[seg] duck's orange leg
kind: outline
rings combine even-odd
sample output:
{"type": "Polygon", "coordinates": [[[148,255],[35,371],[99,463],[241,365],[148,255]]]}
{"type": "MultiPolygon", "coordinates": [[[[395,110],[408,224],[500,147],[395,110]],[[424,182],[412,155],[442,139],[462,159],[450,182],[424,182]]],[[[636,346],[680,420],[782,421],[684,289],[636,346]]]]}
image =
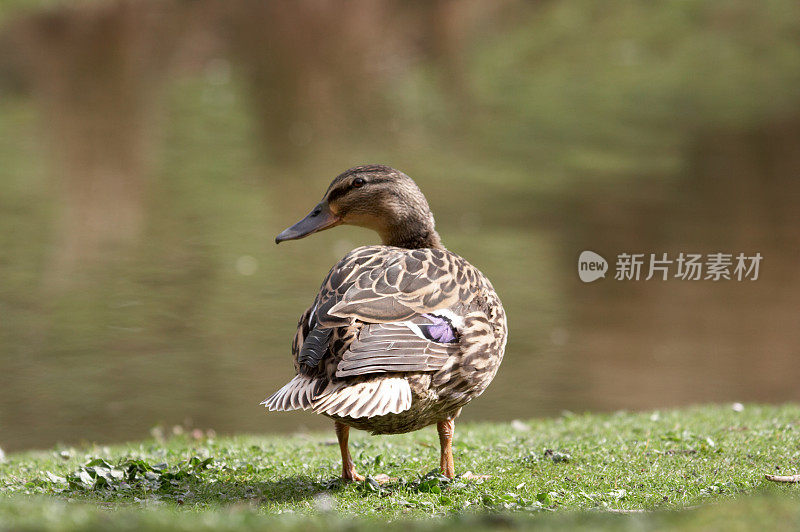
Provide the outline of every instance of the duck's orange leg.
{"type": "Polygon", "coordinates": [[[349,481],[363,481],[365,478],[357,473],[349,451],[348,443],[349,439],[349,426],[335,421],[335,430],[337,437],[342,458],[342,479],[349,481]]]}
{"type": "Polygon", "coordinates": [[[452,441],[454,433],[454,419],[437,422],[437,427],[441,449],[440,468],[442,474],[450,479],[454,478],[454,463],[452,451],[452,441]]]}
{"type": "MultiPolygon", "coordinates": [[[[454,479],[454,461],[452,451],[452,444],[455,422],[453,418],[448,420],[437,422],[437,427],[441,448],[440,469],[442,474],[448,478],[454,479]]],[[[491,478],[486,475],[478,475],[474,474],[469,470],[460,477],[466,480],[479,480],[491,478]]]]}

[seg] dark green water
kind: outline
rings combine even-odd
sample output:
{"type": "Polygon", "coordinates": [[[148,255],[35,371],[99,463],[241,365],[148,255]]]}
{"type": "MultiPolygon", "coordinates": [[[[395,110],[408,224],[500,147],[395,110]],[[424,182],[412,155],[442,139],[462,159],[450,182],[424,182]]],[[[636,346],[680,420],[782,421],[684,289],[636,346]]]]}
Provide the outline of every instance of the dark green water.
{"type": "Polygon", "coordinates": [[[415,178],[429,199],[445,244],[480,268],[492,280],[507,309],[510,333],[506,359],[489,391],[464,410],[463,418],[504,420],[552,415],[565,410],[648,409],[703,402],[799,400],[800,196],[800,57],[790,37],[800,17],[787,17],[793,5],[776,3],[775,12],[754,12],[743,3],[724,9],[710,2],[660,8],[620,4],[600,14],[586,2],[475,4],[464,12],[381,3],[357,13],[297,7],[292,16],[321,30],[300,40],[291,22],[247,3],[232,3],[230,11],[201,2],[141,8],[110,3],[103,7],[6,15],[0,60],[0,448],[9,449],[142,438],[155,425],[187,424],[224,433],[304,430],[326,427],[330,422],[308,413],[266,414],[258,403],[293,376],[289,349],[297,318],[311,301],[330,266],[351,248],[378,240],[364,229],[339,228],[276,247],[273,236],[311,210],[334,175],[355,164],[378,162],[394,165],[415,178]],[[588,248],[612,260],[620,253],[760,253],[764,257],[758,281],[615,281],[612,276],[587,285],[577,279],[577,255],[588,248]],[[389,19],[397,22],[386,35],[359,31],[389,19]],[[656,20],[668,25],[667,35],[648,32],[656,20]]]}

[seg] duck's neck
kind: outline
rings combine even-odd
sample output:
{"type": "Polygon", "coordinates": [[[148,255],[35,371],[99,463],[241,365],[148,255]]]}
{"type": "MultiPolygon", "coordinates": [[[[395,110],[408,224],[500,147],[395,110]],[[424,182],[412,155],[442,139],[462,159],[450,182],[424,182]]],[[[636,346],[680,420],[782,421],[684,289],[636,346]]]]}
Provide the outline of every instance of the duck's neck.
{"type": "Polygon", "coordinates": [[[402,237],[386,239],[383,240],[384,245],[404,248],[409,249],[417,249],[428,248],[445,249],[438,234],[435,230],[423,234],[409,235],[402,237]]]}
{"type": "Polygon", "coordinates": [[[445,249],[440,237],[434,227],[432,215],[429,220],[410,220],[404,223],[399,223],[391,226],[381,233],[381,237],[384,245],[412,249],[432,248],[441,249],[445,249]]]}

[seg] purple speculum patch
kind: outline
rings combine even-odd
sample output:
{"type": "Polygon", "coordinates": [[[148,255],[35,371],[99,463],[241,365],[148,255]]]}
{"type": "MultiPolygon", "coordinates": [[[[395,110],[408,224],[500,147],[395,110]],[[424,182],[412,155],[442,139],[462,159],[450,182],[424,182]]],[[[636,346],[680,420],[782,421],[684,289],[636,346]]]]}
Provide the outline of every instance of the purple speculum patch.
{"type": "Polygon", "coordinates": [[[445,318],[431,314],[423,314],[423,316],[433,322],[429,325],[421,325],[420,328],[425,336],[429,339],[438,343],[452,343],[457,341],[457,338],[455,330],[450,321],[445,318]]]}

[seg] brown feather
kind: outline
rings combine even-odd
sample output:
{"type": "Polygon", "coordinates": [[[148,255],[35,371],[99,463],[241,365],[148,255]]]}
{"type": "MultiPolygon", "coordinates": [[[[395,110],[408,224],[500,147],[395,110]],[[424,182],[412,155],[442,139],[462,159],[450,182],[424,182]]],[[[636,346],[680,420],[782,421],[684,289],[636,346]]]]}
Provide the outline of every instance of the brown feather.
{"type": "Polygon", "coordinates": [[[353,426],[379,433],[407,432],[435,422],[443,416],[450,416],[486,388],[502,360],[506,334],[505,315],[490,283],[481,273],[459,256],[442,249],[404,249],[387,246],[366,246],[352,251],[331,269],[311,307],[301,318],[292,350],[296,366],[304,342],[316,327],[329,328],[333,331],[327,343],[327,351],[314,369],[304,365],[310,384],[303,392],[281,389],[268,406],[308,408],[353,426]],[[404,321],[428,320],[420,315],[444,309],[458,317],[457,343],[441,344],[419,337],[404,321]]]}

